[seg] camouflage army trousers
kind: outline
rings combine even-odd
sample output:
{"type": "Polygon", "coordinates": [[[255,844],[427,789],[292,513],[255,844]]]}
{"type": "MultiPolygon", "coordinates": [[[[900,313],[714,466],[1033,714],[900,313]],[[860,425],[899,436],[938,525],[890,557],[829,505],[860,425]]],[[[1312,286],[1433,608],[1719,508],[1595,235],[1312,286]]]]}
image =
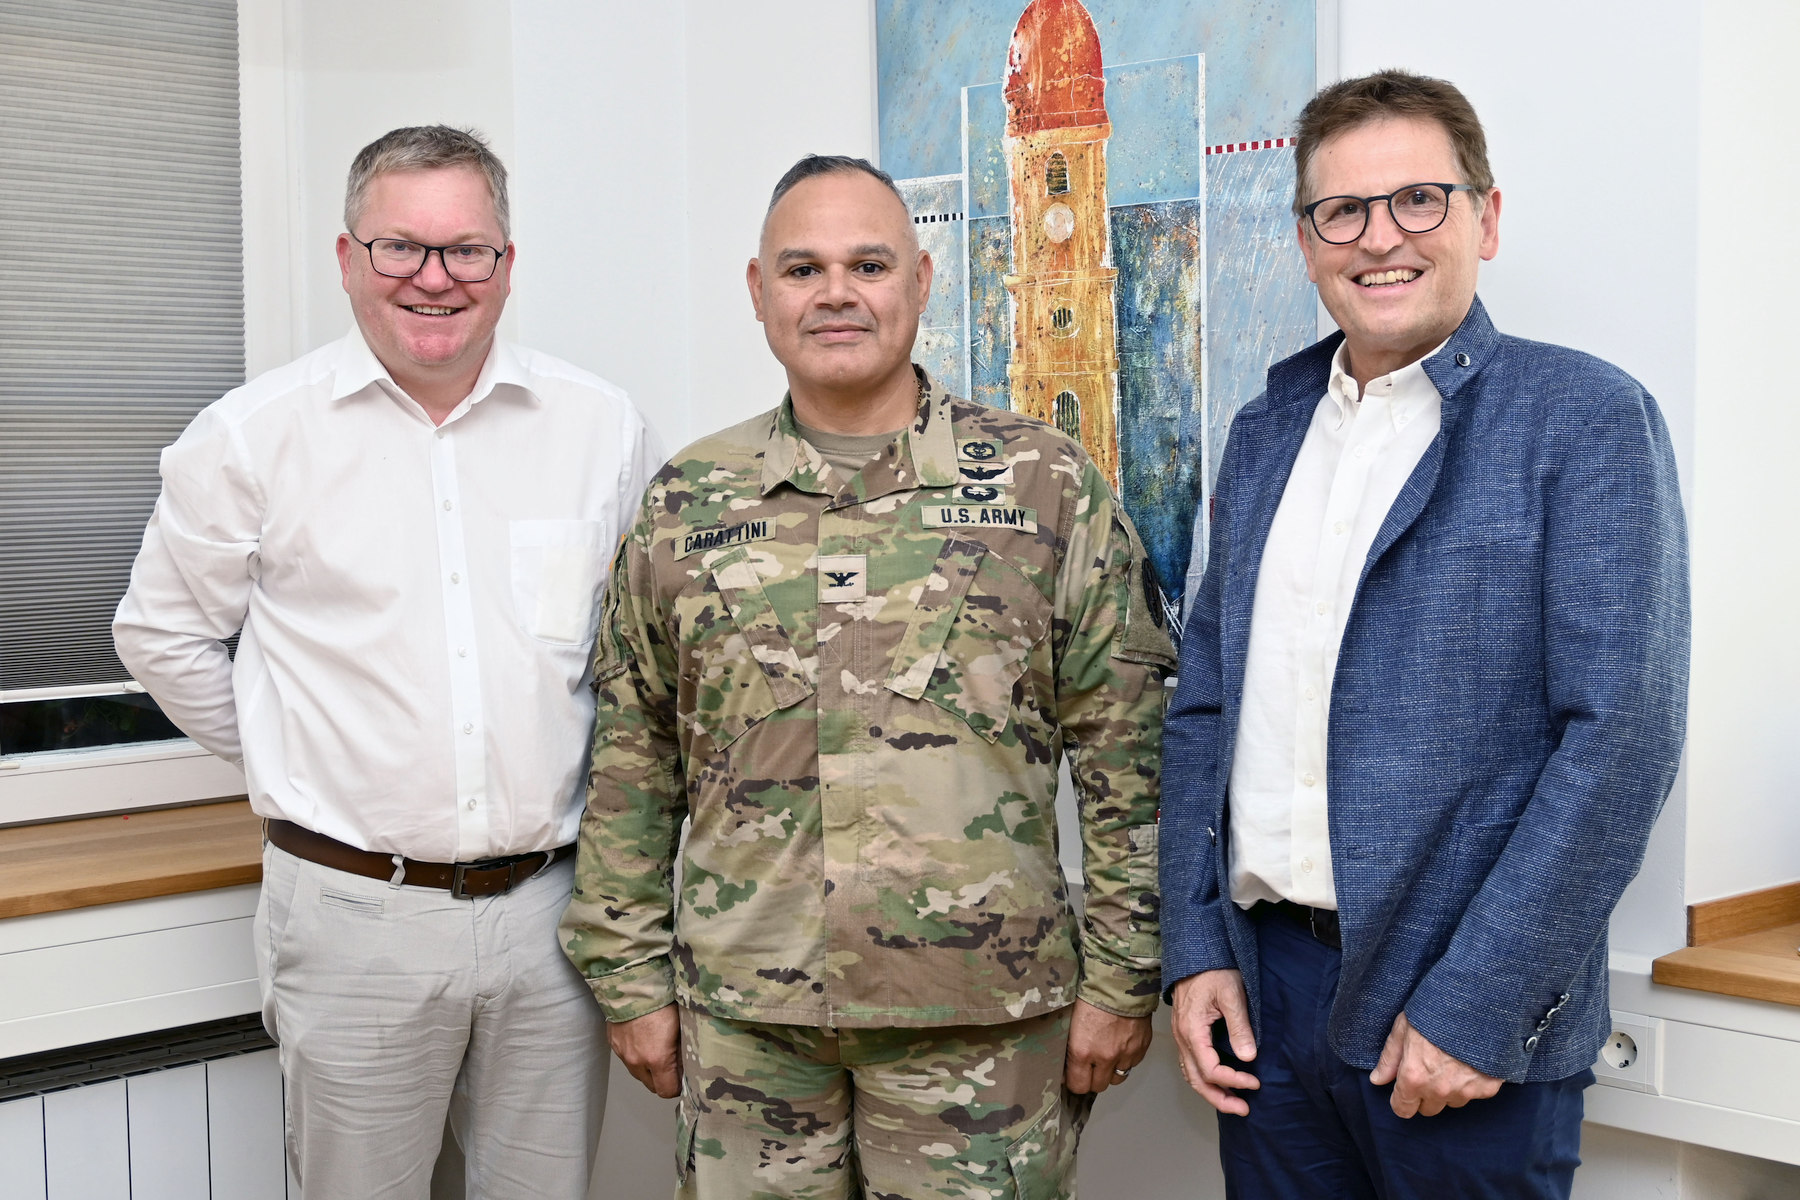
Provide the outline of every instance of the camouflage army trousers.
{"type": "Polygon", "coordinates": [[[684,1200],[846,1200],[921,1200],[948,1196],[963,1200],[1061,1200],[1075,1196],[1075,1149],[1092,1097],[1069,1095],[1061,1085],[1071,1009],[1003,1025],[835,1030],[726,1020],[682,1009],[683,1080],[676,1144],[678,1197],[684,1200]]]}

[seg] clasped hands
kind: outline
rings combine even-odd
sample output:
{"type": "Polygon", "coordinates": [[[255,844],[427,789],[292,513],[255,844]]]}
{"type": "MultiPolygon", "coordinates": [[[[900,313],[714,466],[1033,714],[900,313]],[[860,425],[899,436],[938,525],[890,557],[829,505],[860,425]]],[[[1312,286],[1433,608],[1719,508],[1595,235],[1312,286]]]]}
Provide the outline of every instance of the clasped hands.
{"type": "MultiPolygon", "coordinates": [[[[1065,1063],[1065,1085],[1075,1093],[1100,1092],[1123,1081],[1146,1054],[1151,1040],[1150,1017],[1121,1017],[1077,999],[1073,1011],[1065,1063]]],[[[654,1094],[665,1099],[680,1095],[681,1075],[679,1013],[673,1004],[640,1017],[607,1025],[608,1043],[632,1076],[654,1094]]]]}
{"type": "MultiPolygon", "coordinates": [[[[1261,1085],[1254,1075],[1224,1064],[1213,1043],[1213,1026],[1222,1019],[1233,1054],[1242,1062],[1253,1061],[1256,1051],[1241,975],[1235,970],[1212,970],[1193,975],[1175,984],[1173,1024],[1180,1068],[1190,1087],[1219,1112],[1247,1116],[1249,1105],[1238,1092],[1256,1090],[1261,1085]]],[[[1375,1086],[1394,1084],[1389,1106],[1401,1118],[1436,1115],[1444,1109],[1495,1096],[1503,1080],[1482,1073],[1438,1048],[1410,1025],[1403,1011],[1396,1019],[1369,1080],[1375,1086]]]]}

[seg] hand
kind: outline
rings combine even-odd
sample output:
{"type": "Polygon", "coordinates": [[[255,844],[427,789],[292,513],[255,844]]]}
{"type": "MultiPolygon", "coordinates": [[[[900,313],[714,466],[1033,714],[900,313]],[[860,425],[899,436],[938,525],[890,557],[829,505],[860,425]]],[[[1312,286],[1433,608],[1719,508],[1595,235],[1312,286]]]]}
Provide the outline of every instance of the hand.
{"type": "Polygon", "coordinates": [[[1151,1017],[1134,1018],[1118,1016],[1077,999],[1074,1006],[1065,1061],[1065,1086],[1073,1093],[1097,1093],[1123,1081],[1125,1075],[1144,1058],[1152,1038],[1151,1017]]]}
{"type": "Polygon", "coordinates": [[[1253,1075],[1223,1064],[1213,1044],[1213,1025],[1222,1018],[1233,1053],[1241,1061],[1253,1061],[1256,1051],[1241,974],[1236,970],[1218,968],[1188,977],[1175,984],[1173,1025],[1181,1071],[1189,1086],[1219,1112],[1243,1116],[1249,1113],[1248,1103],[1232,1089],[1257,1090],[1261,1082],[1253,1075]]]}
{"type": "Polygon", "coordinates": [[[1482,1073],[1441,1050],[1412,1027],[1403,1011],[1396,1019],[1369,1080],[1375,1087],[1395,1083],[1389,1104],[1396,1115],[1406,1120],[1416,1114],[1435,1116],[1446,1107],[1461,1107],[1471,1100],[1490,1098],[1498,1092],[1503,1081],[1482,1073]]]}
{"type": "Polygon", "coordinates": [[[677,1007],[672,1004],[641,1017],[607,1025],[608,1041],[614,1053],[627,1068],[630,1074],[654,1094],[666,1100],[680,1095],[681,1078],[679,1013],[677,1007]]]}

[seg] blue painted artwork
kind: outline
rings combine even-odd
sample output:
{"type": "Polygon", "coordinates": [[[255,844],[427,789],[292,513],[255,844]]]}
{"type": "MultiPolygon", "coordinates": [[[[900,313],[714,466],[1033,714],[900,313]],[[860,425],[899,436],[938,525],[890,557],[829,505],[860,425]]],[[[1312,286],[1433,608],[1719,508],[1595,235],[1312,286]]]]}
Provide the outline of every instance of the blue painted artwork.
{"type": "Polygon", "coordinates": [[[1265,369],[1314,340],[1317,312],[1289,212],[1293,181],[1291,127],[1315,85],[1315,0],[1030,0],[876,0],[880,162],[898,181],[938,272],[915,354],[936,378],[977,401],[1041,415],[1081,438],[1132,514],[1172,612],[1199,579],[1208,496],[1231,417],[1261,389],[1265,369]]]}

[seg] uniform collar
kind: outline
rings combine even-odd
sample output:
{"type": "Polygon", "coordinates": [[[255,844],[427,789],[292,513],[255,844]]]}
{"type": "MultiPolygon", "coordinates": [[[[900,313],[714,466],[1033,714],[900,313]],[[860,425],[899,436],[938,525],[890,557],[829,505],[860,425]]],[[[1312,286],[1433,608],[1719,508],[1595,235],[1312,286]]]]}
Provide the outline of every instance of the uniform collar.
{"type": "Polygon", "coordinates": [[[857,503],[895,492],[924,487],[945,487],[957,482],[954,433],[951,425],[950,396],[918,365],[913,366],[922,388],[915,422],[847,483],[828,469],[824,459],[799,433],[789,393],[772,416],[768,438],[763,450],[762,495],[768,495],[784,482],[809,493],[838,495],[837,503],[857,503]]]}

